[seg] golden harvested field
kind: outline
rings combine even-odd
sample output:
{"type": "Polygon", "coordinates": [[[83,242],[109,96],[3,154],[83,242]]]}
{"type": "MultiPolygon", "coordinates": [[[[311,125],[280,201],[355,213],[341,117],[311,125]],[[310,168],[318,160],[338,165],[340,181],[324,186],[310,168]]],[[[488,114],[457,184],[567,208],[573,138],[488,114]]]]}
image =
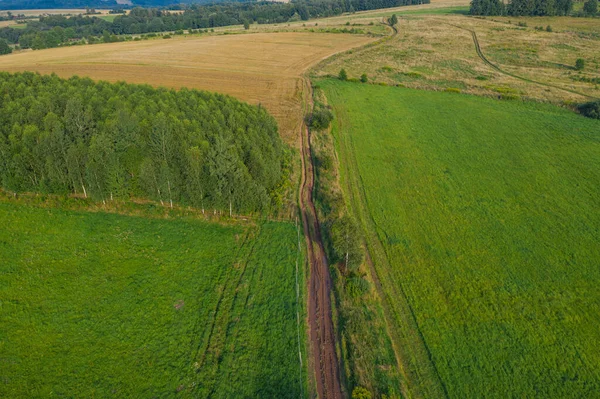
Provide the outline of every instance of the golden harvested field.
{"type": "Polygon", "coordinates": [[[2,28],[7,27],[12,25],[16,25],[16,21],[12,20],[8,20],[10,21],[0,21],[0,28],[2,28]]]}
{"type": "MultiPolygon", "coordinates": [[[[351,77],[357,78],[363,73],[367,73],[372,81],[423,89],[442,90],[451,89],[479,95],[522,97],[554,102],[585,101],[590,99],[567,91],[571,90],[595,97],[600,97],[600,87],[592,80],[600,77],[600,24],[598,19],[558,17],[546,18],[475,18],[457,14],[440,15],[402,14],[415,8],[406,7],[399,10],[399,34],[381,45],[334,57],[320,66],[319,75],[337,74],[340,68],[345,68],[351,77]],[[493,63],[511,74],[566,89],[560,89],[523,81],[499,72],[484,63],[476,53],[471,31],[476,32],[483,54],[493,63]],[[577,58],[586,59],[585,71],[576,71],[574,65],[577,58]],[[545,29],[550,24],[553,32],[539,31],[534,28],[540,25],[545,29]],[[518,22],[527,22],[527,27],[518,26],[518,22]]],[[[366,21],[377,13],[365,13],[353,21],[359,23],[366,21]]]]}
{"type": "Polygon", "coordinates": [[[277,118],[283,137],[290,143],[297,141],[296,129],[302,120],[302,100],[300,92],[302,75],[307,69],[320,60],[334,53],[363,45],[375,39],[362,35],[306,33],[289,32],[285,33],[262,33],[239,35],[205,36],[178,36],[168,40],[160,39],[145,41],[90,45],[22,52],[0,57],[0,70],[12,72],[23,71],[36,71],[47,74],[53,72],[63,77],[78,75],[100,80],[143,83],[174,88],[188,87],[229,94],[253,104],[261,103],[277,118]]]}

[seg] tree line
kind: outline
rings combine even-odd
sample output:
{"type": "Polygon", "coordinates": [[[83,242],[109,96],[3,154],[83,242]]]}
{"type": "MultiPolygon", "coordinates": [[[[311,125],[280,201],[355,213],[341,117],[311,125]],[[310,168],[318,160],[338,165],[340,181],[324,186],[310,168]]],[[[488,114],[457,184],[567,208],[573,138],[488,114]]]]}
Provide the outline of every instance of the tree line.
{"type": "MultiPolygon", "coordinates": [[[[522,16],[563,16],[570,15],[573,9],[573,0],[510,0],[507,5],[501,0],[472,0],[470,7],[470,15],[476,15],[499,16],[499,15],[522,16]]],[[[583,15],[594,16],[597,12],[597,6],[598,0],[587,0],[584,4],[583,11],[583,15]]]]}
{"type": "Polygon", "coordinates": [[[0,184],[6,191],[63,194],[75,194],[105,202],[114,199],[149,198],[172,206],[174,202],[204,208],[242,212],[263,211],[279,205],[289,155],[278,134],[275,120],[260,106],[251,106],[224,95],[185,89],[179,91],[122,83],[95,82],[86,78],[61,79],[55,75],[41,75],[27,72],[18,74],[0,73],[0,184]]]}
{"type": "Polygon", "coordinates": [[[343,13],[416,4],[429,3],[430,0],[299,0],[288,3],[260,2],[233,2],[208,5],[191,5],[182,14],[156,8],[133,8],[129,14],[117,16],[112,22],[93,16],[78,16],[70,17],[57,15],[42,17],[37,21],[30,22],[25,29],[15,29],[8,27],[0,29],[0,37],[12,44],[18,44],[23,48],[46,48],[55,47],[78,40],[111,35],[129,35],[195,29],[203,29],[233,25],[280,23],[339,15],[343,13]]]}

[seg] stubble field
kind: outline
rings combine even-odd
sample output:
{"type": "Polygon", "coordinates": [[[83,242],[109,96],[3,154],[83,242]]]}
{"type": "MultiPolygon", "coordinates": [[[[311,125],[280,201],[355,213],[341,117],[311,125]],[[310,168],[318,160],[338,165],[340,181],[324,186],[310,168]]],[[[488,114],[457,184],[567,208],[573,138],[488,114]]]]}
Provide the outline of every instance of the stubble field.
{"type": "Polygon", "coordinates": [[[23,52],[0,57],[0,70],[12,72],[21,71],[35,71],[46,74],[55,73],[63,78],[75,75],[90,77],[95,80],[124,81],[131,83],[143,83],[174,88],[187,87],[228,94],[253,104],[263,104],[278,121],[282,135],[289,144],[296,144],[302,117],[302,74],[312,65],[331,54],[365,44],[375,39],[364,35],[358,35],[288,32],[284,33],[261,33],[242,35],[200,36],[188,36],[133,42],[92,45],[23,52]]]}

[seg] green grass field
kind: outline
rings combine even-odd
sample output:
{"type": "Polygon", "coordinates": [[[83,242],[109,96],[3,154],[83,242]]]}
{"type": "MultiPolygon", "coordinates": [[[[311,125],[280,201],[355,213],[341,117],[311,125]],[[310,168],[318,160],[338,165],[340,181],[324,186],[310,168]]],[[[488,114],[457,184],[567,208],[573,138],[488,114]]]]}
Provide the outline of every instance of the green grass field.
{"type": "Polygon", "coordinates": [[[454,398],[481,397],[573,398],[596,397],[600,391],[600,362],[598,318],[600,305],[600,123],[550,105],[510,101],[501,101],[453,93],[431,92],[327,80],[319,82],[336,114],[333,131],[342,170],[342,181],[354,212],[362,222],[394,327],[391,335],[403,352],[408,378],[420,393],[454,398]]]}
{"type": "Polygon", "coordinates": [[[102,19],[109,22],[113,22],[116,17],[120,15],[118,14],[115,14],[111,15],[106,15],[98,16],[98,18],[102,19]]]}
{"type": "Polygon", "coordinates": [[[456,14],[469,15],[469,6],[457,6],[455,7],[434,8],[430,9],[408,10],[399,10],[398,15],[437,15],[456,14]]]}
{"type": "Polygon", "coordinates": [[[189,219],[168,220],[43,208],[2,200],[0,204],[0,306],[0,398],[44,397],[300,397],[305,391],[306,370],[300,370],[298,337],[304,334],[304,324],[298,332],[295,273],[298,250],[297,232],[294,224],[269,222],[263,224],[226,226],[189,219]]]}

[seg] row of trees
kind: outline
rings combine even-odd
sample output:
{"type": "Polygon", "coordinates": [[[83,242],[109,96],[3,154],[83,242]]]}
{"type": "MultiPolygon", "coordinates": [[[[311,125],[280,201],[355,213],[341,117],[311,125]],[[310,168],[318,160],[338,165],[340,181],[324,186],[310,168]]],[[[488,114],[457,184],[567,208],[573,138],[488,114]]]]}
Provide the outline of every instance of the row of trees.
{"type": "MultiPolygon", "coordinates": [[[[523,16],[561,16],[568,15],[572,12],[573,6],[573,0],[510,0],[508,4],[504,4],[502,0],[471,0],[470,15],[484,15],[493,16],[500,15],[523,16]]],[[[596,14],[598,9],[598,0],[588,0],[584,3],[583,14],[592,16],[596,14]]]]}
{"type": "Polygon", "coordinates": [[[312,146],[316,173],[316,201],[320,222],[323,230],[329,262],[337,264],[345,280],[346,292],[354,297],[360,296],[369,290],[368,284],[362,277],[359,269],[364,260],[364,252],[361,241],[360,229],[353,217],[348,213],[340,187],[338,178],[339,174],[328,129],[333,118],[333,114],[329,106],[315,99],[313,112],[307,119],[307,123],[319,144],[312,146]]]}
{"type": "Polygon", "coordinates": [[[135,8],[127,15],[119,15],[112,22],[96,17],[82,16],[70,17],[54,15],[40,18],[40,20],[29,22],[26,29],[15,29],[8,27],[0,29],[0,37],[14,44],[19,44],[24,48],[43,48],[54,47],[67,42],[84,38],[97,37],[106,33],[110,35],[139,34],[194,29],[203,29],[233,25],[248,25],[252,23],[281,23],[292,21],[307,20],[312,17],[325,17],[339,15],[345,12],[350,12],[406,5],[427,3],[431,0],[298,0],[290,3],[256,2],[224,3],[209,5],[193,5],[183,13],[176,13],[154,8],[135,8]]]}
{"type": "Polygon", "coordinates": [[[244,212],[265,210],[278,203],[288,154],[278,134],[276,122],[263,108],[251,106],[226,96],[185,89],[178,91],[121,83],[113,84],[74,77],[68,80],[31,73],[12,74],[0,73],[0,184],[6,190],[17,192],[34,192],[81,195],[103,201],[119,198],[144,197],[170,204],[178,202],[199,207],[244,212]]]}

